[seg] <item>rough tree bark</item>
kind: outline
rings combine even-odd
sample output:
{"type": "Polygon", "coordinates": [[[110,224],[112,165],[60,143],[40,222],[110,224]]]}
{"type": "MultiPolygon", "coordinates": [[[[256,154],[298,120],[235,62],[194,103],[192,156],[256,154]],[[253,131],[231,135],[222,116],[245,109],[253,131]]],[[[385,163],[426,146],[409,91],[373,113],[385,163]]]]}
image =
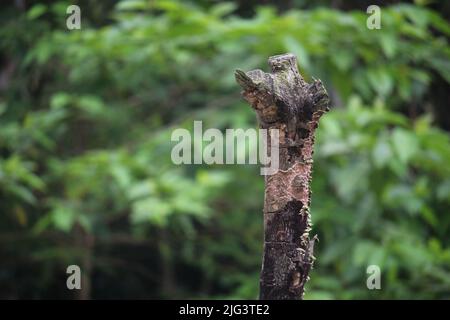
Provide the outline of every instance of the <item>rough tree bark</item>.
{"type": "MultiPolygon", "coordinates": [[[[302,299],[309,272],[314,262],[313,249],[316,236],[310,238],[309,233],[311,226],[309,209],[311,198],[310,186],[312,169],[312,158],[315,132],[319,119],[329,108],[328,95],[320,80],[314,80],[311,84],[306,83],[298,71],[296,58],[292,53],[269,57],[268,62],[272,73],[266,73],[260,70],[245,72],[236,69],[235,79],[244,90],[242,93],[244,97],[256,111],[261,129],[279,129],[279,170],[274,174],[265,176],[264,223],[264,248],[262,268],[260,279],[260,299],[302,299]]],[[[270,144],[270,133],[266,143],[270,144]]],[[[268,144],[267,151],[272,148],[268,144]]]]}

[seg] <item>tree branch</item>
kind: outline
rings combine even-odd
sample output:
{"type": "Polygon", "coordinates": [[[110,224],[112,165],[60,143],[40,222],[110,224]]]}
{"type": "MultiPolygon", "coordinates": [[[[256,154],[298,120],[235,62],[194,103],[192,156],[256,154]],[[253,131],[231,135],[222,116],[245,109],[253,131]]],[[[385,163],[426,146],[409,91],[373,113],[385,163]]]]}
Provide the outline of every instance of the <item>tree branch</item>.
{"type": "MultiPolygon", "coordinates": [[[[302,299],[304,291],[304,286],[309,278],[308,274],[315,259],[312,252],[317,235],[310,239],[309,234],[311,227],[309,208],[311,199],[310,181],[311,181],[314,134],[320,118],[329,108],[328,95],[320,80],[315,80],[310,84],[306,83],[298,71],[296,58],[292,53],[269,57],[270,74],[259,70],[245,72],[237,69],[235,73],[236,80],[243,89],[242,95],[256,111],[261,129],[279,129],[279,172],[265,177],[264,224],[265,231],[263,261],[260,282],[260,299],[302,299]]],[[[271,139],[269,130],[268,144],[271,139]]]]}

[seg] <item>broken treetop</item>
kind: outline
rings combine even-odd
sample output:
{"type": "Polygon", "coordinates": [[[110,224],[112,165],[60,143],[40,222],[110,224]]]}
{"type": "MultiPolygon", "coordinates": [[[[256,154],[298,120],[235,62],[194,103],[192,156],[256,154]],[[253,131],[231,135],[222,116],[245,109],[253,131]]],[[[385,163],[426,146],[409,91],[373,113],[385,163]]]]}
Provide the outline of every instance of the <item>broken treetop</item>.
{"type": "Polygon", "coordinates": [[[327,111],[329,107],[329,101],[327,93],[320,80],[315,80],[310,84],[306,83],[298,71],[297,62],[295,55],[289,53],[270,57],[268,61],[272,73],[266,73],[259,69],[246,72],[240,70],[236,70],[235,75],[237,81],[244,90],[244,96],[258,112],[259,119],[262,127],[269,127],[277,122],[282,122],[287,123],[291,139],[294,139],[295,130],[305,127],[307,122],[312,121],[315,113],[323,113],[327,111]]]}

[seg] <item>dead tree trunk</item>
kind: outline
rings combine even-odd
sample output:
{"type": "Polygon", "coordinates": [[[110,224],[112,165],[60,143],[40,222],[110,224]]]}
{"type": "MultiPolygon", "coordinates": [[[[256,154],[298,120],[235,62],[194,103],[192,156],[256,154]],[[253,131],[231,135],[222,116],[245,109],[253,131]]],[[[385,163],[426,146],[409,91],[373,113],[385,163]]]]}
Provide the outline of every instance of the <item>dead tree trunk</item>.
{"type": "MultiPolygon", "coordinates": [[[[237,81],[244,90],[242,94],[256,111],[261,129],[279,129],[279,170],[274,174],[265,176],[264,225],[264,248],[262,268],[260,279],[260,299],[302,299],[304,291],[304,286],[309,278],[308,274],[314,261],[313,248],[316,235],[310,240],[309,233],[311,226],[309,209],[311,198],[310,186],[312,169],[312,159],[315,129],[317,128],[319,119],[329,108],[328,95],[320,80],[315,80],[310,84],[306,83],[298,71],[296,58],[292,53],[269,57],[270,73],[266,73],[260,70],[245,72],[237,70],[235,74],[237,81]]],[[[267,144],[271,142],[270,135],[267,144]]]]}

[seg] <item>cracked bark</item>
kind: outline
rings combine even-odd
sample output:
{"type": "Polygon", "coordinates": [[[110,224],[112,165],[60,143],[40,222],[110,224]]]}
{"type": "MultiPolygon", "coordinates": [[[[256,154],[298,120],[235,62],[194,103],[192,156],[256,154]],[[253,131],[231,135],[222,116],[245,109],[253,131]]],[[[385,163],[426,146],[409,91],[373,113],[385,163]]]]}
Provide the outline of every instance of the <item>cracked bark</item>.
{"type": "MultiPolygon", "coordinates": [[[[292,53],[269,57],[270,74],[259,70],[246,71],[236,70],[235,75],[237,83],[245,90],[241,93],[256,112],[260,127],[266,129],[279,129],[279,169],[277,173],[265,176],[264,221],[264,245],[263,260],[260,281],[260,299],[301,299],[314,261],[313,249],[316,236],[310,238],[309,234],[311,227],[309,208],[311,200],[311,192],[310,188],[312,168],[312,158],[315,132],[320,118],[329,108],[328,95],[320,80],[315,80],[311,83],[306,83],[298,71],[296,58],[292,53]]],[[[270,130],[267,139],[267,150],[270,150],[270,130]]]]}

